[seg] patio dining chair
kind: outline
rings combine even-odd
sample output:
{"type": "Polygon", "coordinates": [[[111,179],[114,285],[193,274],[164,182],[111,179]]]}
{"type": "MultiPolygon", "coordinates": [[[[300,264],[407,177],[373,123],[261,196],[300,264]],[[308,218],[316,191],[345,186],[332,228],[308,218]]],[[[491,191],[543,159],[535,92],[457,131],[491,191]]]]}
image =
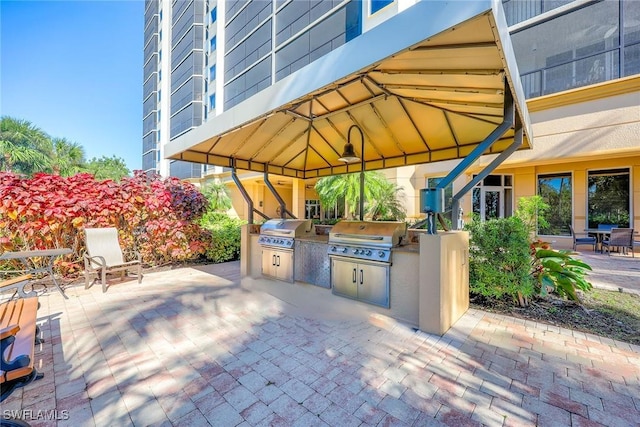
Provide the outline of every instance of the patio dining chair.
{"type": "Polygon", "coordinates": [[[116,228],[85,228],[86,246],[86,251],[84,255],[85,277],[85,289],[89,288],[95,279],[100,276],[103,292],[106,292],[107,286],[107,274],[119,272],[123,281],[126,271],[135,271],[140,284],[142,277],[142,262],[140,254],[136,252],[136,260],[125,261],[118,239],[118,233],[116,228]]]}
{"type": "Polygon", "coordinates": [[[591,245],[595,252],[597,240],[596,237],[584,234],[585,237],[577,237],[572,226],[569,225],[570,230],[573,240],[573,250],[575,251],[578,245],[591,245]]]}
{"type": "Polygon", "coordinates": [[[609,255],[611,254],[611,249],[615,248],[623,254],[630,249],[633,257],[634,257],[633,244],[633,236],[634,230],[631,228],[611,228],[611,236],[607,239],[603,240],[602,245],[603,251],[606,249],[609,255]]]}

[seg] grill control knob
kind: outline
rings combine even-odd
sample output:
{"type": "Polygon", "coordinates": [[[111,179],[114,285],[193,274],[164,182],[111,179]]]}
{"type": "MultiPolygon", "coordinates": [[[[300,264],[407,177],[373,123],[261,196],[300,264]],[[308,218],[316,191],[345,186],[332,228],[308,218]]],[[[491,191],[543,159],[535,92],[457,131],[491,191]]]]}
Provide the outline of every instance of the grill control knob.
{"type": "Polygon", "coordinates": [[[382,258],[385,256],[385,252],[383,251],[379,251],[378,254],[379,257],[382,258]]]}
{"type": "Polygon", "coordinates": [[[366,253],[367,256],[370,256],[372,252],[370,251],[372,250],[367,250],[366,253]]]}
{"type": "Polygon", "coordinates": [[[342,252],[345,253],[347,252],[347,248],[345,247],[346,248],[342,248],[342,252]]]}
{"type": "Polygon", "coordinates": [[[336,252],[337,250],[337,249],[335,246],[331,248],[332,253],[333,252],[336,252]]]}

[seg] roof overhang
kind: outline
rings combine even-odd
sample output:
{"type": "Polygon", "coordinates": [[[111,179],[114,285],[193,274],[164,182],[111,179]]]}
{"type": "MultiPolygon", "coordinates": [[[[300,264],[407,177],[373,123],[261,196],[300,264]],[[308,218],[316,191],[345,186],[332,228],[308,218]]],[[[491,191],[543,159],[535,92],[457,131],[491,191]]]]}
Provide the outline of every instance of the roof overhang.
{"type": "MultiPolygon", "coordinates": [[[[500,0],[475,0],[471,1],[426,1],[420,2],[244,101],[167,144],[164,150],[168,158],[301,178],[311,178],[360,171],[361,163],[345,164],[339,160],[351,126],[356,125],[363,131],[365,170],[372,170],[464,158],[503,122],[506,93],[513,95],[516,118],[511,118],[513,124],[484,154],[500,153],[513,143],[516,125],[521,124],[523,132],[522,148],[532,148],[530,123],[509,34],[500,0]]],[[[353,142],[358,155],[362,156],[359,135],[353,142]]]]}

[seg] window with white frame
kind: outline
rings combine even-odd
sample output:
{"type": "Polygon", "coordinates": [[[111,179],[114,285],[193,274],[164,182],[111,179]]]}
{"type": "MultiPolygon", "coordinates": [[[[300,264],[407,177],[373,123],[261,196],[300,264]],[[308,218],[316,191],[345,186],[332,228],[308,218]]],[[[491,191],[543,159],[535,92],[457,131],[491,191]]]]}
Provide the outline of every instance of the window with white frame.
{"type": "Polygon", "coordinates": [[[472,195],[472,209],[474,214],[478,215],[481,220],[487,220],[512,216],[513,212],[513,175],[503,175],[493,174],[487,176],[473,188],[472,195]]]}

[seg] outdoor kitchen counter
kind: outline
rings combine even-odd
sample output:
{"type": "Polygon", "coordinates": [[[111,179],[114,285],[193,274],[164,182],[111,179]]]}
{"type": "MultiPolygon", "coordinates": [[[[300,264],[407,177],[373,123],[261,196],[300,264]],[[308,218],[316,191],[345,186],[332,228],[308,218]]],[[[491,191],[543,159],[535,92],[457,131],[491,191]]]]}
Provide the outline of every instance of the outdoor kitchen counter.
{"type": "Polygon", "coordinates": [[[421,260],[420,257],[420,246],[416,244],[410,244],[392,248],[390,275],[390,316],[414,326],[417,326],[419,322],[419,268],[421,260]]]}
{"type": "Polygon", "coordinates": [[[405,252],[419,253],[420,248],[418,244],[409,244],[405,245],[392,248],[392,253],[405,252]]]}
{"type": "MultiPolygon", "coordinates": [[[[419,245],[413,244],[392,248],[392,264],[390,268],[390,309],[376,308],[382,313],[414,326],[418,326],[419,294],[419,272],[420,258],[419,245]]],[[[306,258],[301,271],[294,267],[294,280],[300,282],[307,283],[326,288],[329,293],[330,280],[329,273],[330,266],[328,254],[328,235],[309,235],[297,238],[294,249],[295,255],[294,264],[299,267],[298,263],[306,258]]],[[[258,234],[251,234],[244,230],[243,235],[243,249],[247,251],[246,258],[252,261],[241,264],[241,274],[256,278],[261,276],[261,247],[258,243],[258,234]]]]}
{"type": "Polygon", "coordinates": [[[317,243],[322,243],[327,244],[329,236],[327,235],[305,235],[300,237],[299,238],[298,236],[297,241],[307,241],[317,243]]]}

